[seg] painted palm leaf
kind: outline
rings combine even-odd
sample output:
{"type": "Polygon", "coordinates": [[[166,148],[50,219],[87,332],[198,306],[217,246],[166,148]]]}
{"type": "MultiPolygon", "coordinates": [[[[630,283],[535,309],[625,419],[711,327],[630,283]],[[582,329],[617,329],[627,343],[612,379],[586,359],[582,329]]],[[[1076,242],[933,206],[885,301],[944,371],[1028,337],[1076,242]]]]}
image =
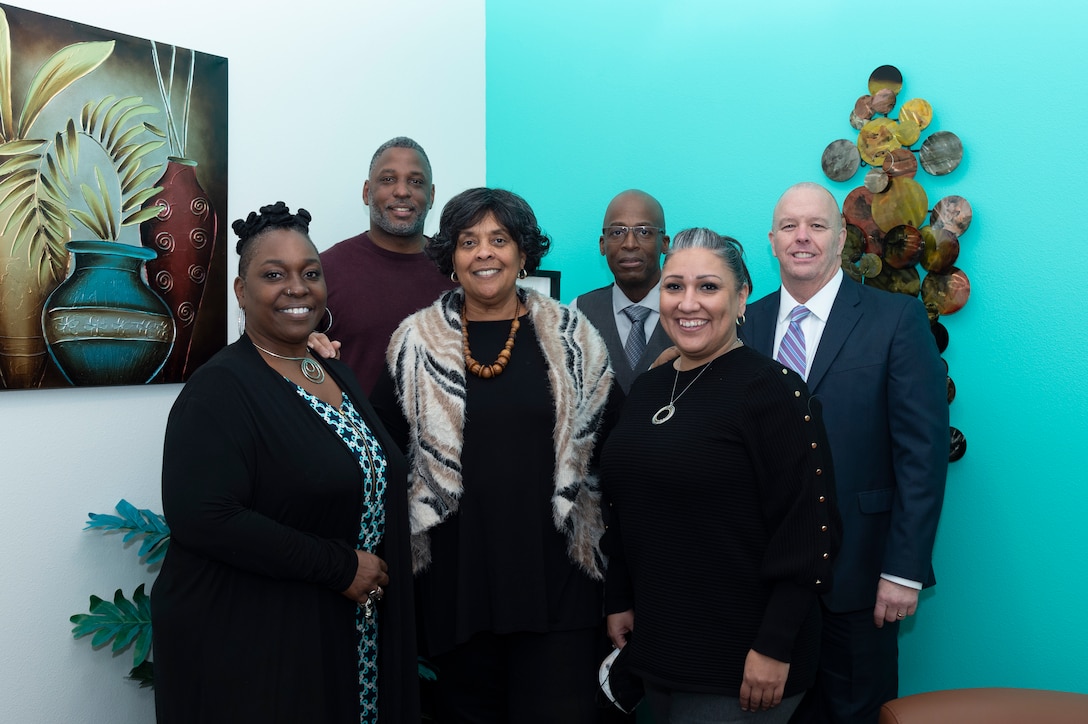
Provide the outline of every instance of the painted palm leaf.
{"type": "Polygon", "coordinates": [[[40,113],[51,100],[74,82],[92,71],[104,62],[113,53],[115,41],[93,41],[69,45],[53,54],[39,69],[30,83],[18,124],[15,129],[15,138],[22,137],[30,128],[40,113]]]}

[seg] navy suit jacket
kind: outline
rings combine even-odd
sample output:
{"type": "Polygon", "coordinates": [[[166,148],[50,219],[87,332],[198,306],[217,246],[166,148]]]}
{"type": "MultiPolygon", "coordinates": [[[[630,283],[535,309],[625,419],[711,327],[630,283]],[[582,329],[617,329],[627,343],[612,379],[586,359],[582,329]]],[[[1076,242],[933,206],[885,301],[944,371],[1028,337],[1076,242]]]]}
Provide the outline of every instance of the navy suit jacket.
{"type": "MultiPolygon", "coordinates": [[[[934,585],[931,555],[943,499],[949,451],[949,431],[946,375],[923,305],[915,297],[873,289],[844,277],[813,360],[807,384],[812,395],[820,399],[834,466],[838,501],[843,523],[843,542],[835,564],[832,590],[823,597],[828,609],[837,612],[857,611],[874,606],[879,576],[883,573],[934,585]]],[[[772,356],[780,296],[777,291],[747,306],[745,324],[739,328],[744,342],[772,356]]]]}

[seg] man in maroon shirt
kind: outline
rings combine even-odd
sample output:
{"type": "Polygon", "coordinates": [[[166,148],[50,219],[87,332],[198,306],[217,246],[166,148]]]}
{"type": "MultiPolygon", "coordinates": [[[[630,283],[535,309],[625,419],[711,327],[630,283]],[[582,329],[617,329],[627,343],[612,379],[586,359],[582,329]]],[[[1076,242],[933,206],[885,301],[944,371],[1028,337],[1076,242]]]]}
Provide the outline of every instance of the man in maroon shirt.
{"type": "Polygon", "coordinates": [[[329,339],[340,341],[342,358],[356,374],[364,390],[369,394],[383,369],[388,341],[395,328],[408,315],[430,304],[443,292],[456,286],[451,280],[439,274],[435,265],[422,251],[427,240],[423,233],[425,220],[434,200],[431,166],[423,148],[409,137],[396,137],[382,144],[374,153],[362,194],[364,203],[370,208],[370,230],[338,243],[320,254],[328,290],[328,306],[333,315],[332,324],[326,333],[329,339]]]}

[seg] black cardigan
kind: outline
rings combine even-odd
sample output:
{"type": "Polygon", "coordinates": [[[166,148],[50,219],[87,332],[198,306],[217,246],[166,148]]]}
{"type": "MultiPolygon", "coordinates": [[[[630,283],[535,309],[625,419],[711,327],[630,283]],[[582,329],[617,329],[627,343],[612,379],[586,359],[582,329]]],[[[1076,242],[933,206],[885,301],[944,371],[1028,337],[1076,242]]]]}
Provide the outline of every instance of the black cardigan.
{"type": "MultiPolygon", "coordinates": [[[[158,722],[359,721],[355,604],[340,594],[354,578],[362,496],[362,472],[357,459],[289,383],[262,360],[246,336],[217,354],[194,374],[175,402],[167,427],[163,467],[163,505],[172,534],[171,545],[152,593],[158,722]]],[[[347,367],[334,360],[323,363],[380,441],[388,462],[385,533],[378,554],[388,564],[390,581],[379,609],[379,709],[382,722],[419,721],[418,688],[406,493],[406,464],[347,367]]]]}
{"type": "Polygon", "coordinates": [[[666,688],[737,696],[749,648],[791,665],[785,695],[793,695],[810,686],[815,675],[819,627],[817,595],[827,589],[840,526],[835,506],[830,457],[816,402],[810,400],[800,377],[748,347],[741,347],[700,368],[678,375],[670,364],[644,373],[635,381],[617,425],[604,446],[601,463],[602,488],[606,497],[609,528],[602,546],[610,557],[606,580],[606,613],[635,610],[630,665],[644,677],[666,688]],[[650,421],[656,411],[669,402],[676,384],[675,417],[657,426],[650,421]]]}

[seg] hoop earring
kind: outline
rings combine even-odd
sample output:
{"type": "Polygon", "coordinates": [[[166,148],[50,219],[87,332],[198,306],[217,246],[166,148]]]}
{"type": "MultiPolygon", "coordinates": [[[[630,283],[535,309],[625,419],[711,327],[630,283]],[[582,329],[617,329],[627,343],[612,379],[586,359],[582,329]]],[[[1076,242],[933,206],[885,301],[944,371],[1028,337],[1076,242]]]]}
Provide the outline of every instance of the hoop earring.
{"type": "Polygon", "coordinates": [[[528,274],[526,270],[523,267],[518,273],[517,277],[519,280],[523,280],[527,278],[528,274]]]}
{"type": "Polygon", "coordinates": [[[333,315],[330,309],[327,306],[325,310],[329,317],[329,321],[328,324],[324,330],[320,330],[320,333],[327,334],[331,328],[333,324],[333,315]]]}
{"type": "Polygon", "coordinates": [[[237,328],[239,337],[243,336],[245,332],[245,308],[239,308],[237,318],[237,328]]]}
{"type": "Polygon", "coordinates": [[[458,278],[456,273],[455,271],[450,273],[450,278],[451,282],[456,283],[458,283],[458,278]]]}
{"type": "Polygon", "coordinates": [[[746,322],[746,317],[743,313],[741,316],[737,318],[737,326],[743,326],[746,322]]]}

